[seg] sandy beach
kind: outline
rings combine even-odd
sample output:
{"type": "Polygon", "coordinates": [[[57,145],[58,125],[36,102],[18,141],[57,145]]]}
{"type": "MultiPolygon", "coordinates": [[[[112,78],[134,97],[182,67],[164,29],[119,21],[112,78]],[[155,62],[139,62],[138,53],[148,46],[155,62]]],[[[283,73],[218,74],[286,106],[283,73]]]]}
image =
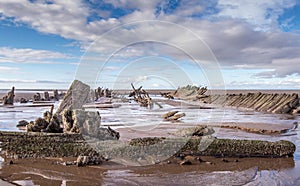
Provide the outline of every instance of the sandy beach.
{"type": "Polygon", "coordinates": [[[185,185],[194,185],[202,182],[206,185],[213,182],[218,185],[229,184],[238,184],[242,185],[252,181],[252,180],[260,171],[269,170],[283,170],[291,168],[295,166],[292,158],[277,159],[261,158],[226,158],[226,163],[223,158],[205,157],[200,157],[204,160],[212,163],[202,163],[186,166],[180,166],[176,164],[169,164],[153,165],[141,167],[131,167],[105,162],[100,166],[78,167],[60,165],[60,162],[75,160],[63,158],[55,159],[29,159],[23,160],[17,159],[13,159],[14,164],[2,166],[1,177],[15,184],[53,185],[60,185],[64,184],[71,185],[114,185],[119,184],[124,185],[151,185],[155,184],[162,185],[176,184],[185,185]],[[212,179],[213,176],[221,176],[223,179],[212,179]],[[228,172],[227,174],[218,174],[218,172],[228,172]],[[231,175],[228,173],[233,171],[236,172],[231,175]]]}
{"type": "MultiPolygon", "coordinates": [[[[292,158],[270,158],[208,157],[204,156],[192,158],[192,165],[178,165],[183,160],[173,157],[155,165],[139,166],[131,166],[119,164],[112,159],[97,166],[78,167],[74,165],[66,166],[64,162],[73,161],[77,158],[28,158],[24,159],[16,158],[6,158],[2,163],[0,177],[4,180],[14,184],[25,185],[39,184],[44,185],[114,185],[119,184],[124,185],[146,185],[161,184],[168,185],[173,184],[194,185],[202,182],[205,186],[214,183],[218,185],[233,184],[243,185],[249,183],[260,183],[273,184],[275,180],[265,179],[275,171],[280,171],[277,175],[281,183],[288,183],[284,176],[289,175],[293,183],[298,183],[298,178],[295,174],[300,168],[299,150],[292,158]],[[223,179],[213,179],[217,176],[223,179]]],[[[192,101],[184,101],[179,99],[169,100],[160,98],[158,90],[152,92],[153,99],[163,105],[163,110],[156,109],[148,110],[140,107],[132,101],[121,103],[119,108],[108,108],[98,109],[101,116],[101,125],[105,127],[109,126],[120,133],[120,141],[126,142],[134,138],[153,137],[175,137],[176,131],[198,125],[204,125],[214,128],[215,132],[212,136],[222,139],[245,139],[252,140],[257,139],[269,141],[288,140],[298,144],[299,129],[286,136],[280,135],[293,127],[293,123],[299,120],[298,115],[262,113],[247,109],[230,107],[219,107],[215,105],[209,105],[192,101]],[[177,122],[167,122],[162,120],[161,114],[173,110],[179,110],[186,113],[185,117],[177,122]],[[131,125],[143,120],[143,125],[131,125]],[[221,114],[223,118],[216,117],[221,114]]],[[[21,108],[17,107],[7,111],[35,112],[37,116],[50,108],[21,108]]],[[[23,97],[29,99],[33,96],[33,92],[16,93],[16,100],[23,97]]],[[[234,94],[249,93],[245,90],[235,90],[229,92],[234,94]]],[[[12,115],[16,121],[26,115],[12,115]]],[[[293,90],[284,93],[299,93],[299,91],[293,90]]],[[[274,91],[266,90],[265,93],[274,93],[274,91]]],[[[56,110],[58,106],[58,101],[55,105],[56,110]]]]}

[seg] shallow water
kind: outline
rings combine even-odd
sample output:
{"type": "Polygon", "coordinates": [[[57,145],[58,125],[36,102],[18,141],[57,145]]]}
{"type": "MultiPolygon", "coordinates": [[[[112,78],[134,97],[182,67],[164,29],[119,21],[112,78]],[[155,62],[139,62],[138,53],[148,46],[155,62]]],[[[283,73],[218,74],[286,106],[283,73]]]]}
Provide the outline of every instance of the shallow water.
{"type": "MultiPolygon", "coordinates": [[[[246,139],[258,139],[271,141],[284,140],[292,141],[296,145],[297,149],[294,155],[294,167],[279,169],[270,167],[269,169],[260,170],[255,167],[246,170],[222,171],[205,172],[195,170],[195,167],[186,168],[174,173],[166,171],[156,170],[150,173],[143,173],[129,169],[113,169],[105,171],[101,176],[103,185],[165,185],[203,185],[284,185],[300,185],[300,132],[298,128],[295,132],[296,135],[286,136],[272,136],[249,133],[237,130],[230,129],[218,128],[214,136],[221,138],[246,139]]],[[[161,125],[171,126],[169,130],[202,123],[234,122],[239,123],[264,123],[272,125],[285,125],[289,126],[294,122],[299,120],[299,116],[293,117],[289,115],[283,115],[260,113],[252,111],[246,110],[241,111],[229,108],[199,109],[191,109],[185,105],[173,106],[167,105],[162,103],[163,108],[155,107],[153,109],[143,108],[133,102],[118,103],[122,107],[110,109],[88,109],[91,110],[98,110],[101,115],[101,125],[106,126],[108,125],[115,129],[122,128],[134,129],[138,128],[137,132],[145,131],[150,132],[161,125]],[[179,123],[175,123],[168,122],[162,120],[161,115],[162,114],[173,110],[177,110],[186,114],[179,123]]],[[[0,107],[0,130],[13,131],[20,131],[16,126],[18,121],[24,119],[29,121],[42,116],[42,113],[50,109],[49,107],[18,107],[12,108],[0,107]]],[[[14,183],[22,185],[31,185],[34,183],[30,180],[19,180],[14,183]]],[[[68,182],[62,178],[61,185],[65,185],[68,182]]],[[[57,101],[55,108],[59,105],[57,101]]]]}

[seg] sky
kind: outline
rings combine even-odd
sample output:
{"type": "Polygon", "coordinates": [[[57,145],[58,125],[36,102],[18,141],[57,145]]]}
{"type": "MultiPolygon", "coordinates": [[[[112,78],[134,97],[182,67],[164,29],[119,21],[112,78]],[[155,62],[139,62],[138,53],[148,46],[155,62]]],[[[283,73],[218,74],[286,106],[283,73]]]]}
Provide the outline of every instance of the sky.
{"type": "Polygon", "coordinates": [[[218,89],[300,89],[300,0],[213,0],[209,1],[201,0],[116,0],[74,0],[70,1],[52,0],[0,0],[0,89],[6,89],[14,86],[18,89],[49,88],[66,89],[74,79],[79,79],[94,87],[123,88],[130,88],[130,83],[147,88],[174,88],[188,84],[218,89]]]}

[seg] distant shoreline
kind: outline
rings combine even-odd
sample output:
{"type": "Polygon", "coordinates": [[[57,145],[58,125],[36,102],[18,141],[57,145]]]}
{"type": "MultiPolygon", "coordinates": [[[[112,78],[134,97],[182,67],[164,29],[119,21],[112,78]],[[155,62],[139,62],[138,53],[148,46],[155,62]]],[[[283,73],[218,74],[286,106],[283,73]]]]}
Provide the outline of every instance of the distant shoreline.
{"type": "MultiPolygon", "coordinates": [[[[210,94],[240,94],[255,93],[259,92],[272,94],[276,93],[283,94],[283,93],[290,94],[296,93],[299,97],[300,95],[300,89],[295,89],[293,90],[289,89],[283,90],[285,89],[279,90],[274,90],[266,89],[262,90],[258,89],[257,90],[251,89],[232,89],[228,90],[208,90],[207,92],[208,96],[210,94]]],[[[50,96],[53,95],[53,91],[57,89],[17,89],[15,91],[15,98],[18,99],[24,98],[27,99],[32,99],[33,95],[37,93],[38,92],[42,94],[47,91],[49,92],[50,96]]],[[[175,89],[146,89],[149,94],[159,95],[161,91],[162,92],[168,92],[175,91],[175,89]]],[[[133,90],[127,89],[122,89],[124,90],[119,89],[121,90],[113,90],[118,94],[128,94],[133,90]]],[[[2,100],[2,97],[6,95],[10,90],[8,89],[0,89],[0,100],[2,100]]],[[[65,89],[58,89],[57,88],[58,92],[67,92],[67,90],[65,89]]]]}

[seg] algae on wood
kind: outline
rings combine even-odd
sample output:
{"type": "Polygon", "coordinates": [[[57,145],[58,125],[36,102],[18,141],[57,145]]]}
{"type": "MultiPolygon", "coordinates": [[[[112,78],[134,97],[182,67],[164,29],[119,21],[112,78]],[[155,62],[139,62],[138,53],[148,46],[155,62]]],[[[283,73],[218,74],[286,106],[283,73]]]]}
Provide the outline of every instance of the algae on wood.
{"type": "Polygon", "coordinates": [[[79,134],[54,133],[46,133],[30,132],[26,133],[22,132],[0,132],[0,137],[2,152],[4,152],[6,156],[12,156],[16,155],[23,158],[28,157],[76,157],[82,154],[88,155],[92,154],[92,155],[97,153],[84,142],[84,138],[79,134]]]}
{"type": "Polygon", "coordinates": [[[286,157],[293,156],[296,148],[294,144],[288,141],[281,141],[273,142],[254,140],[217,139],[213,138],[207,139],[207,136],[203,137],[179,138],[157,138],[153,140],[149,138],[143,138],[129,142],[123,142],[116,140],[99,140],[83,138],[81,134],[69,134],[39,133],[5,132],[0,132],[0,137],[2,152],[5,152],[7,156],[18,155],[22,157],[60,157],[69,156],[76,157],[79,155],[89,155],[97,153],[112,158],[129,159],[133,161],[150,158],[164,160],[172,156],[190,155],[207,156],[236,157],[286,157]]]}

